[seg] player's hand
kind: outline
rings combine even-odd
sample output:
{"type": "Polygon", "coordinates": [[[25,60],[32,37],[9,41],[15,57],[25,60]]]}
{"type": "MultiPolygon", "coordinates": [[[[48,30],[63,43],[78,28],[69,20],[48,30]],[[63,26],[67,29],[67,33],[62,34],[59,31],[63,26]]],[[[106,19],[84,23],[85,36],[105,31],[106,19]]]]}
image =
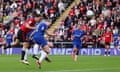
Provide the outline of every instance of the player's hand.
{"type": "Polygon", "coordinates": [[[54,33],[53,36],[58,36],[58,34],[56,33],[54,33]]]}

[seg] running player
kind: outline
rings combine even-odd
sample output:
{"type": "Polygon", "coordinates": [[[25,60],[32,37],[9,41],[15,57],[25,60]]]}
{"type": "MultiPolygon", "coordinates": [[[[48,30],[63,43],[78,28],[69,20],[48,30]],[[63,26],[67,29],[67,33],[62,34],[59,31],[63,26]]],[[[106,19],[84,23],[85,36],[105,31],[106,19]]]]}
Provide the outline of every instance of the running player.
{"type": "Polygon", "coordinates": [[[23,43],[23,47],[21,53],[21,62],[26,63],[24,64],[29,64],[29,62],[27,60],[27,56],[29,45],[29,43],[26,38],[27,33],[28,33],[32,30],[36,28],[35,26],[36,22],[39,22],[40,21],[40,17],[41,17],[39,13],[35,12],[33,12],[33,17],[28,18],[21,26],[18,32],[16,40],[12,43],[10,43],[12,44],[4,48],[9,48],[17,46],[21,41],[23,43]]]}
{"type": "Polygon", "coordinates": [[[111,31],[109,27],[105,30],[107,31],[103,34],[105,45],[105,55],[103,56],[110,56],[110,45],[113,39],[113,36],[111,31]]]}
{"type": "Polygon", "coordinates": [[[45,32],[46,34],[51,36],[55,36],[55,34],[49,33],[47,30],[47,29],[50,24],[51,23],[47,20],[44,20],[42,21],[38,24],[36,29],[32,34],[32,41],[36,43],[41,46],[42,46],[41,55],[39,59],[40,60],[37,60],[38,67],[41,68],[41,64],[43,60],[47,57],[48,57],[48,55],[50,51],[50,46],[49,46],[47,41],[44,37],[45,32]]]}
{"type": "Polygon", "coordinates": [[[82,30],[81,31],[81,26],[79,25],[78,24],[77,29],[75,29],[72,36],[73,42],[73,48],[72,57],[74,61],[77,61],[79,53],[80,48],[82,48],[82,41],[81,40],[85,32],[82,30]]]}

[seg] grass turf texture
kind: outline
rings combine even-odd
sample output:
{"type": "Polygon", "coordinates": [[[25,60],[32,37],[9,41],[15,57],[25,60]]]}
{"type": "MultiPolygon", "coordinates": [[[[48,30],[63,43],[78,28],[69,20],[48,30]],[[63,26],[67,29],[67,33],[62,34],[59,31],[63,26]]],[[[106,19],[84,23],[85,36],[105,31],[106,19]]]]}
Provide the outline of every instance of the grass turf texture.
{"type": "Polygon", "coordinates": [[[79,56],[79,58],[77,62],[74,62],[71,58],[71,56],[50,56],[50,57],[52,61],[52,63],[48,63],[44,61],[42,64],[42,68],[40,69],[37,68],[36,61],[33,59],[32,58],[30,55],[29,58],[30,65],[26,65],[19,62],[20,55],[14,55],[10,56],[2,55],[0,57],[0,72],[120,72],[120,56],[112,56],[108,57],[100,56],[79,56]]]}

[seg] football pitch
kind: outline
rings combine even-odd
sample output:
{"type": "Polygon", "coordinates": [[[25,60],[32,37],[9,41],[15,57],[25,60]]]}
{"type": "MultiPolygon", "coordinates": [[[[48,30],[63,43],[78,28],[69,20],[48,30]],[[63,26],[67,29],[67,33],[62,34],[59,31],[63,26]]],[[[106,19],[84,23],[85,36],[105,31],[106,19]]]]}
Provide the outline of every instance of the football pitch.
{"type": "Polygon", "coordinates": [[[100,56],[79,56],[79,58],[77,62],[74,62],[71,58],[71,56],[67,55],[68,56],[63,55],[65,56],[61,55],[63,56],[56,55],[52,56],[54,55],[50,56],[50,57],[52,61],[51,63],[48,63],[44,61],[42,64],[42,68],[40,69],[37,68],[36,61],[33,59],[32,58],[30,55],[29,58],[30,65],[26,65],[19,62],[20,56],[21,55],[14,55],[10,56],[4,55],[0,55],[0,72],[120,72],[120,56],[112,56],[108,57],[100,56]]]}

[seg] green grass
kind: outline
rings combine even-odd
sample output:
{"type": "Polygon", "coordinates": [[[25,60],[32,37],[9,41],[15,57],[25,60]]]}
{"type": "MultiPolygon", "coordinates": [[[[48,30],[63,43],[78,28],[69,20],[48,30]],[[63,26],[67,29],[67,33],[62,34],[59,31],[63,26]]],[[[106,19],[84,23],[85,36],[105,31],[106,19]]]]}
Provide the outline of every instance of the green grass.
{"type": "Polygon", "coordinates": [[[79,56],[79,58],[77,62],[74,62],[71,58],[71,56],[50,56],[50,57],[52,61],[52,63],[48,63],[44,61],[42,64],[42,69],[38,69],[36,63],[35,63],[36,61],[29,56],[29,59],[30,65],[25,65],[19,62],[20,55],[15,55],[11,56],[1,55],[0,58],[0,72],[120,72],[120,57],[118,56],[112,56],[108,57],[100,56],[79,56]]]}

